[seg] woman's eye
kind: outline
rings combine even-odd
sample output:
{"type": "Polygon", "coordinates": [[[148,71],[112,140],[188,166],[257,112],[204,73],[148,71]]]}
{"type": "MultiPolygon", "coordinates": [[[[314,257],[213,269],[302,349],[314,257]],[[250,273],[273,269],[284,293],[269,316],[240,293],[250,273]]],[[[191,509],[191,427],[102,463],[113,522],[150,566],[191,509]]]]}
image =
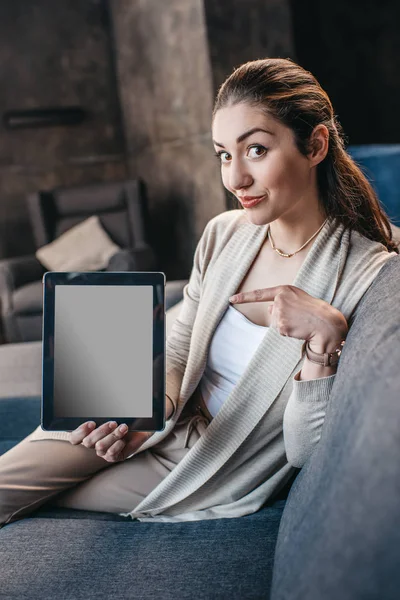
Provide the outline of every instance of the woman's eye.
{"type": "Polygon", "coordinates": [[[228,153],[224,151],[220,151],[215,154],[217,158],[222,162],[220,163],[225,163],[229,162],[230,157],[229,153],[228,153]]]}
{"type": "Polygon", "coordinates": [[[260,145],[253,145],[255,146],[251,146],[248,150],[247,156],[251,158],[258,158],[262,156],[267,152],[266,148],[260,145]]]}

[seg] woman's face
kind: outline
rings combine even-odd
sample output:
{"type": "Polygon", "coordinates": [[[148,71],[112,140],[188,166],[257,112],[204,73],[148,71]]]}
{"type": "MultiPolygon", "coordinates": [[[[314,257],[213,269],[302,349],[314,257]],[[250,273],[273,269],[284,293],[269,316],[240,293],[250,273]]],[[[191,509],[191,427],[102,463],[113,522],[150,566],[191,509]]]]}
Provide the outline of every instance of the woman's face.
{"type": "Polygon", "coordinates": [[[217,110],[214,118],[212,132],[215,149],[220,159],[223,185],[236,196],[243,207],[250,222],[257,225],[267,224],[282,217],[291,221],[305,216],[304,211],[310,211],[310,203],[318,204],[318,197],[315,174],[312,161],[300,153],[296,146],[292,131],[272,117],[266,115],[261,110],[246,103],[242,103],[217,110]]]}

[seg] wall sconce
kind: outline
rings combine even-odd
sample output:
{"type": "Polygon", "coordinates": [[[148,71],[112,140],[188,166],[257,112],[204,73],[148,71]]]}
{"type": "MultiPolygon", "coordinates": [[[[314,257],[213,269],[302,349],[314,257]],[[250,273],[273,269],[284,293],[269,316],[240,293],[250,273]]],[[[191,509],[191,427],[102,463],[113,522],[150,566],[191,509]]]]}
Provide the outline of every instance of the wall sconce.
{"type": "Polygon", "coordinates": [[[66,126],[77,125],[84,121],[87,116],[86,111],[80,107],[63,107],[59,108],[44,108],[27,110],[13,111],[7,111],[3,116],[3,124],[8,129],[33,128],[43,127],[66,126]]]}

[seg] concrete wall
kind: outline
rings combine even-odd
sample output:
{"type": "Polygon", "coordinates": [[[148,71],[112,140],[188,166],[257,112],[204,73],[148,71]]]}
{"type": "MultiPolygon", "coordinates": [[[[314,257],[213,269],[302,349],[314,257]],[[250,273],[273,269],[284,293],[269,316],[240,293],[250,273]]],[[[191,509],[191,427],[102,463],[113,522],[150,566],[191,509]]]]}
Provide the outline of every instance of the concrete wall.
{"type": "Polygon", "coordinates": [[[25,203],[26,194],[33,191],[100,180],[117,179],[126,177],[125,152],[110,35],[109,21],[105,3],[97,1],[70,0],[66,1],[42,0],[14,0],[0,2],[0,116],[6,111],[56,106],[79,105],[89,112],[89,119],[80,125],[34,129],[8,130],[1,123],[0,148],[0,257],[13,256],[32,252],[34,248],[25,203]]]}
{"type": "Polygon", "coordinates": [[[166,0],[111,0],[117,69],[127,148],[128,171],[133,175],[140,174],[147,184],[153,225],[153,243],[162,259],[167,278],[185,277],[189,274],[195,247],[206,223],[214,216],[233,206],[221,183],[219,164],[215,158],[211,138],[211,118],[213,101],[218,87],[234,67],[248,60],[269,55],[293,56],[290,14],[286,0],[166,0]]]}
{"type": "Polygon", "coordinates": [[[128,0],[113,0],[110,5],[112,9],[117,68],[127,147],[127,160],[130,173],[140,175],[146,182],[153,228],[153,241],[169,278],[187,276],[191,266],[194,249],[207,220],[225,210],[225,198],[220,180],[219,169],[213,153],[210,130],[213,94],[206,28],[202,0],[148,0],[144,2],[128,0]]]}

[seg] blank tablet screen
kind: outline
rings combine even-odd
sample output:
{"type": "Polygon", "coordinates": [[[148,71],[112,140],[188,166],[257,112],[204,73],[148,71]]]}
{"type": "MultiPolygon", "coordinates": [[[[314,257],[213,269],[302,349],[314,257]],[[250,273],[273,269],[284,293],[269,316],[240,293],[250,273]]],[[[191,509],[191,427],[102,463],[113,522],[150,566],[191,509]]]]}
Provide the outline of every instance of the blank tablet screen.
{"type": "Polygon", "coordinates": [[[43,277],[44,286],[43,335],[43,381],[41,423],[42,429],[52,431],[72,431],[88,420],[95,421],[97,426],[112,420],[126,423],[130,431],[159,431],[165,427],[165,274],[160,272],[46,272],[43,277]]]}
{"type": "Polygon", "coordinates": [[[153,286],[89,285],[57,285],[55,289],[54,322],[54,418],[95,416],[121,418],[134,414],[138,418],[153,417],[153,286]]]}

